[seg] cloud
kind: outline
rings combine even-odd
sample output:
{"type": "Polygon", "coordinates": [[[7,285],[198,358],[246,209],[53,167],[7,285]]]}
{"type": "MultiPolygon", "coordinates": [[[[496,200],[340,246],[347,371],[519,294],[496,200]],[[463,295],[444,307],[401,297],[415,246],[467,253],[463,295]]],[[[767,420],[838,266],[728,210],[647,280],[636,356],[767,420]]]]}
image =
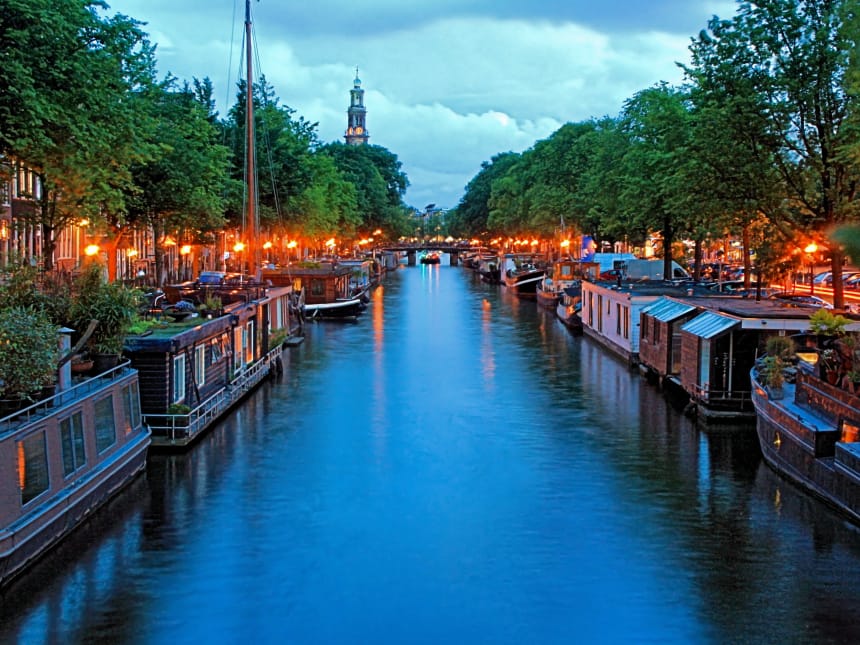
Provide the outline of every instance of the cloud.
{"type": "MultiPolygon", "coordinates": [[[[343,140],[348,102],[356,65],[363,83],[370,143],[384,146],[399,157],[412,184],[405,199],[414,205],[433,202],[450,207],[457,204],[466,184],[495,153],[523,151],[565,123],[618,114],[627,98],[659,81],[680,82],[683,75],[675,63],[689,61],[688,43],[713,13],[732,14],[734,3],[709,0],[602,1],[494,2],[487,0],[421,0],[411,3],[382,0],[349,4],[340,0],[320,0],[309,6],[267,1],[252,4],[261,69],[284,104],[318,125],[322,141],[343,140]]],[[[117,0],[115,9],[150,22],[146,28],[158,44],[159,69],[184,78],[211,76],[222,115],[234,98],[241,57],[241,34],[243,2],[232,10],[204,0],[117,0]]]]}

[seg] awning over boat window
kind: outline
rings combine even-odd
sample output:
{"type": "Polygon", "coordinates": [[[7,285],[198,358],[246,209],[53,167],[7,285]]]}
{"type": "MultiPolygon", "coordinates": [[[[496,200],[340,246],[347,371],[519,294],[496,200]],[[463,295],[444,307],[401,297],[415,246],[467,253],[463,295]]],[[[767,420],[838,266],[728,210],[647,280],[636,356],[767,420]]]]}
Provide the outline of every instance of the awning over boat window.
{"type": "Polygon", "coordinates": [[[664,298],[661,298],[653,303],[642,309],[642,313],[646,314],[664,323],[670,322],[679,318],[695,310],[694,306],[664,298]]]}
{"type": "Polygon", "coordinates": [[[728,332],[735,327],[740,326],[741,321],[738,319],[719,314],[712,312],[704,312],[688,322],[680,328],[684,331],[705,339],[711,339],[728,332]]]}

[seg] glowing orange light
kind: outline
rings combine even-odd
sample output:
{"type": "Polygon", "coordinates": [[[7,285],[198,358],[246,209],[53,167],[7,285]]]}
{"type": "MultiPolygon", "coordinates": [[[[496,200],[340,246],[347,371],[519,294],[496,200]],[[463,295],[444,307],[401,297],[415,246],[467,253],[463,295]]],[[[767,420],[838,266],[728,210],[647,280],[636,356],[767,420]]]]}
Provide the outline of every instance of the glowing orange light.
{"type": "Polygon", "coordinates": [[[561,241],[561,246],[562,248],[566,248],[570,246],[570,240],[566,240],[568,239],[561,241]]]}
{"type": "Polygon", "coordinates": [[[531,242],[531,246],[537,246],[539,244],[538,240],[533,239],[531,242]]]}
{"type": "Polygon", "coordinates": [[[325,242],[325,246],[330,248],[334,247],[336,243],[335,238],[331,238],[325,242]]]}
{"type": "Polygon", "coordinates": [[[138,255],[138,250],[133,248],[126,249],[126,253],[127,257],[134,257],[138,255]]]}
{"type": "Polygon", "coordinates": [[[85,227],[89,225],[90,223],[88,219],[84,218],[80,220],[78,224],[79,227],[85,227]]]}
{"type": "Polygon", "coordinates": [[[18,442],[17,447],[17,455],[19,475],[19,486],[22,491],[25,487],[26,481],[26,459],[23,442],[18,442]]]}
{"type": "Polygon", "coordinates": [[[815,253],[818,249],[818,245],[813,242],[806,246],[804,250],[806,253],[811,254],[815,253]]]}
{"type": "Polygon", "coordinates": [[[92,244],[85,247],[84,251],[85,255],[92,257],[99,253],[100,248],[97,244],[92,244]]]}
{"type": "Polygon", "coordinates": [[[243,244],[242,242],[238,242],[233,246],[233,250],[238,253],[238,252],[242,252],[245,248],[244,242],[243,244]]]}
{"type": "Polygon", "coordinates": [[[373,233],[374,236],[377,236],[382,234],[382,233],[381,229],[376,229],[373,233]]]}
{"type": "Polygon", "coordinates": [[[287,248],[291,249],[296,248],[297,244],[297,242],[295,241],[291,241],[287,244],[287,248]]]}
{"type": "Polygon", "coordinates": [[[191,246],[186,244],[187,245],[182,245],[180,248],[180,254],[182,255],[186,255],[190,253],[191,251],[191,246]]]}
{"type": "Polygon", "coordinates": [[[272,248],[272,242],[268,241],[266,241],[263,245],[263,249],[268,249],[272,248]]]}

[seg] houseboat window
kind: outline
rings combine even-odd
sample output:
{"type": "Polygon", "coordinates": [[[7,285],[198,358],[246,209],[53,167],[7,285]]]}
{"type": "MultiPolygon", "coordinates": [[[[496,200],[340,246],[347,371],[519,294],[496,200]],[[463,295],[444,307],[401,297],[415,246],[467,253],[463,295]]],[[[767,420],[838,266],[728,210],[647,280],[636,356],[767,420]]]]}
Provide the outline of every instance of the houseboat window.
{"type": "Polygon", "coordinates": [[[317,296],[321,296],[325,295],[325,281],[321,279],[316,278],[311,280],[311,284],[310,291],[311,295],[317,296]]]}
{"type": "Polygon", "coordinates": [[[568,265],[563,265],[559,268],[561,268],[561,277],[570,277],[572,274],[572,267],[568,265]]]}
{"type": "Polygon", "coordinates": [[[123,394],[122,398],[123,402],[126,427],[126,435],[141,425],[139,398],[139,392],[137,384],[133,383],[123,389],[123,394]]]}
{"type": "Polygon", "coordinates": [[[18,455],[19,483],[22,496],[22,504],[26,504],[48,489],[49,482],[45,434],[43,430],[17,443],[18,455]]]}
{"type": "Polygon", "coordinates": [[[186,362],[184,353],[173,357],[173,369],[172,373],[173,379],[172,403],[180,403],[184,401],[186,392],[185,390],[186,384],[186,362]]]}
{"type": "Polygon", "coordinates": [[[623,336],[625,339],[629,339],[630,333],[630,311],[629,307],[623,307],[624,317],[624,329],[623,336]]]}
{"type": "MultiPolygon", "coordinates": [[[[641,340],[646,342],[648,341],[650,318],[647,316],[642,316],[641,340]]],[[[628,322],[625,316],[625,339],[627,336],[627,326],[628,322]]],[[[625,311],[626,314],[626,308],[625,311]]]]}
{"type": "Polygon", "coordinates": [[[200,345],[195,348],[194,363],[195,382],[198,387],[204,385],[205,381],[206,373],[206,349],[205,345],[200,345]]]}
{"type": "Polygon", "coordinates": [[[112,395],[96,402],[94,411],[95,417],[95,427],[96,449],[100,454],[116,442],[116,427],[114,414],[113,397],[112,395]]]}
{"type": "Polygon", "coordinates": [[[621,334],[621,327],[622,326],[621,319],[621,307],[620,303],[616,303],[616,334],[619,335],[621,334]]]}
{"type": "Polygon", "coordinates": [[[588,291],[588,325],[592,328],[594,324],[593,315],[593,293],[588,291]]]}
{"type": "Polygon", "coordinates": [[[245,338],[245,329],[242,327],[236,327],[234,330],[234,345],[233,368],[235,372],[240,372],[242,368],[242,357],[244,356],[245,338]]]}
{"type": "Polygon", "coordinates": [[[661,335],[661,327],[659,322],[655,321],[653,328],[653,335],[655,343],[659,343],[661,335]]]}
{"type": "Polygon", "coordinates": [[[245,345],[245,361],[247,365],[254,361],[255,347],[255,343],[256,337],[255,332],[254,321],[249,321],[246,326],[245,345]]]}
{"type": "Polygon", "coordinates": [[[59,424],[62,452],[64,475],[68,476],[81,467],[86,463],[83,432],[82,413],[79,411],[68,417],[61,420],[59,424]]]}
{"type": "Polygon", "coordinates": [[[598,305],[597,303],[598,315],[597,330],[601,333],[603,330],[603,311],[602,307],[603,301],[603,296],[598,294],[598,305]]]}

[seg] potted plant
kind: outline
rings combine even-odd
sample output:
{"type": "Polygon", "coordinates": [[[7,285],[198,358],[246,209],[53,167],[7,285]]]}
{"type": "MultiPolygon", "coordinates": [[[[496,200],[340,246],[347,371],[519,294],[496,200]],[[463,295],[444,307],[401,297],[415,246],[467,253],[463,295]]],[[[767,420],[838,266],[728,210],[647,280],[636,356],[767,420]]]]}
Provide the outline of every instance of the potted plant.
{"type": "Polygon", "coordinates": [[[59,352],[57,327],[50,322],[46,313],[42,311],[20,307],[9,307],[0,310],[0,397],[14,407],[39,398],[42,389],[54,383],[59,352]]]}
{"type": "Polygon", "coordinates": [[[138,317],[138,309],[141,303],[140,291],[118,283],[107,283],[102,280],[100,266],[93,264],[84,272],[75,285],[76,296],[71,307],[72,326],[79,331],[85,328],[89,320],[97,320],[98,324],[90,337],[89,344],[97,370],[104,370],[111,363],[115,365],[122,351],[125,339],[130,329],[138,317]]]}
{"type": "Polygon", "coordinates": [[[832,337],[839,337],[844,335],[846,327],[850,321],[845,317],[839,314],[834,314],[829,310],[822,307],[810,316],[809,322],[810,332],[819,336],[832,337]]]}
{"type": "Polygon", "coordinates": [[[167,414],[176,416],[177,417],[173,420],[176,427],[186,427],[189,421],[188,416],[191,411],[191,407],[182,403],[171,403],[167,409],[167,414]]]}
{"type": "Polygon", "coordinates": [[[785,380],[783,372],[785,365],[784,361],[777,355],[766,355],[761,361],[759,368],[759,374],[768,394],[768,397],[775,400],[782,399],[784,395],[783,388],[785,380]]]}

